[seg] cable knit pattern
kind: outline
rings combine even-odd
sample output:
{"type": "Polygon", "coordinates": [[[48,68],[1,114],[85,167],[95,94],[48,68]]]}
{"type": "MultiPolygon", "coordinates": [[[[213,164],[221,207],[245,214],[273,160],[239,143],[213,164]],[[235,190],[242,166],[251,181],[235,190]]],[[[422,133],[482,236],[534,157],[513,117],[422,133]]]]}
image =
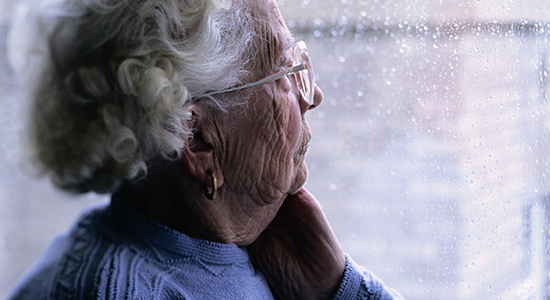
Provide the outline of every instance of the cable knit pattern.
{"type": "Polygon", "coordinates": [[[350,257],[346,255],[346,267],[343,281],[333,300],[362,300],[366,299],[371,300],[403,300],[402,296],[398,293],[396,291],[386,288],[380,279],[379,279],[373,274],[362,267],[357,265],[350,257]]]}
{"type": "MultiPolygon", "coordinates": [[[[222,244],[192,238],[142,217],[114,197],[110,205],[96,208],[84,214],[69,233],[59,236],[51,245],[37,265],[28,273],[9,299],[140,299],[274,299],[263,275],[252,266],[246,248],[230,244],[222,244]]],[[[367,271],[361,269],[348,257],[344,279],[335,299],[402,299],[385,288],[380,281],[367,271]]]]}

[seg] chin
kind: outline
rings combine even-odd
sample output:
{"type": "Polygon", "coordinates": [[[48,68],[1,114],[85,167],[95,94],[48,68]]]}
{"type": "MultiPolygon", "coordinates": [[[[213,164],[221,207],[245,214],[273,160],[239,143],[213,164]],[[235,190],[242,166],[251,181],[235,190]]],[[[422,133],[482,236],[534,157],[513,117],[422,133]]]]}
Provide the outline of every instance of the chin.
{"type": "Polygon", "coordinates": [[[305,184],[307,180],[308,174],[308,170],[305,161],[303,161],[297,168],[296,175],[294,179],[294,181],[289,191],[289,194],[294,194],[300,190],[305,184]]]}

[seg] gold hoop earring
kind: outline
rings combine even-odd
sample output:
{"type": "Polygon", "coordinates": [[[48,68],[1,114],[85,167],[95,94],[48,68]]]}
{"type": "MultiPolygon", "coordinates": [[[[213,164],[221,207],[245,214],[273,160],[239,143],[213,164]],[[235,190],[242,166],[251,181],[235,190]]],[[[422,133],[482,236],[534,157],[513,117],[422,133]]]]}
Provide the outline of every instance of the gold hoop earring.
{"type": "Polygon", "coordinates": [[[205,194],[206,198],[210,200],[214,200],[216,196],[217,190],[217,180],[215,176],[211,170],[207,170],[207,174],[210,176],[212,188],[212,192],[210,194],[208,191],[208,187],[206,187],[205,194]]]}

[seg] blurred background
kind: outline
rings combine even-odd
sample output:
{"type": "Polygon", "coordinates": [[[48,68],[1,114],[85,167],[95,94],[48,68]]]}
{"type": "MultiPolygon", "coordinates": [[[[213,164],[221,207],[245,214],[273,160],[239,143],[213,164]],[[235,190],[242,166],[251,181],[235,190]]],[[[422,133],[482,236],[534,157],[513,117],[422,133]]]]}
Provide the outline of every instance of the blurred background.
{"type": "MultiPolygon", "coordinates": [[[[307,42],[315,69],[317,82],[326,95],[322,106],[310,112],[308,118],[314,135],[307,159],[310,175],[306,187],[320,200],[345,251],[410,300],[443,299],[472,299],[537,300],[550,299],[549,263],[550,127],[549,96],[550,48],[550,1],[511,0],[278,0],[283,16],[296,37],[307,42]]],[[[0,298],[4,298],[20,276],[38,256],[55,233],[68,227],[84,207],[108,199],[94,195],[70,196],[55,190],[47,179],[36,179],[22,172],[16,158],[23,104],[18,101],[16,80],[7,62],[6,42],[16,5],[16,1],[0,0],[0,298]]]]}

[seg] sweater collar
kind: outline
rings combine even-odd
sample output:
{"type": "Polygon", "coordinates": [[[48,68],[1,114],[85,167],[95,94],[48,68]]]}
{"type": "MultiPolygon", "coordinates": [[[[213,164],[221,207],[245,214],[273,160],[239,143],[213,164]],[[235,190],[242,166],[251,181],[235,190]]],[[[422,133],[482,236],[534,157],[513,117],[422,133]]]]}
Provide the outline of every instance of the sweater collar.
{"type": "Polygon", "coordinates": [[[234,244],[223,244],[210,241],[193,238],[163,225],[146,218],[136,212],[128,206],[116,194],[112,196],[110,207],[116,225],[125,231],[141,239],[150,246],[152,251],[162,260],[178,260],[192,258],[197,258],[207,263],[224,264],[232,264],[240,262],[249,262],[249,257],[246,248],[238,246],[234,244]]]}

